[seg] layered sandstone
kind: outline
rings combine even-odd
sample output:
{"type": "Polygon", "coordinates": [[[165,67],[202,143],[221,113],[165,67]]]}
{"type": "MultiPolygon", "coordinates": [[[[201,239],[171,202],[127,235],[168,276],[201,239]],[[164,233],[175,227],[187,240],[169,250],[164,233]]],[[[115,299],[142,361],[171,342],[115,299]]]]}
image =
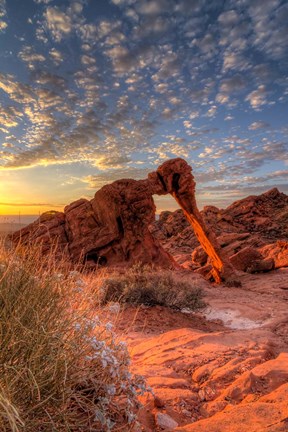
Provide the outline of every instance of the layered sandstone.
{"type": "Polygon", "coordinates": [[[287,264],[287,248],[276,246],[263,248],[277,239],[287,241],[288,197],[274,188],[263,195],[249,197],[233,204],[223,211],[211,206],[205,207],[202,213],[198,210],[195,197],[195,183],[191,168],[183,159],[177,158],[166,162],[144,180],[123,179],[105,186],[96,192],[93,200],[80,199],[66,206],[63,212],[46,212],[38,220],[12,235],[13,243],[32,244],[40,244],[44,253],[53,250],[56,256],[63,255],[73,263],[85,264],[90,267],[101,266],[133,265],[135,263],[154,264],[164,267],[177,267],[176,260],[180,265],[186,260],[185,266],[194,270],[200,267],[200,272],[209,279],[235,284],[236,280],[234,268],[244,271],[267,271],[287,264]],[[160,217],[159,221],[155,222],[155,205],[153,199],[154,194],[162,195],[171,194],[182,209],[173,213],[165,212],[160,217]],[[241,253],[241,249],[249,247],[249,259],[245,253],[241,253]],[[277,254],[276,262],[273,258],[277,254]],[[201,249],[197,248],[200,243],[201,249]]]}
{"type": "Polygon", "coordinates": [[[195,197],[195,184],[192,169],[183,159],[178,158],[166,162],[158,168],[156,172],[149,174],[148,179],[138,181],[130,179],[119,180],[100,189],[91,201],[81,199],[72,203],[65,208],[63,213],[50,212],[41,216],[38,220],[24,229],[13,234],[12,238],[15,243],[21,242],[22,244],[41,243],[44,252],[53,248],[56,254],[64,254],[73,262],[94,265],[109,265],[141,263],[151,263],[168,267],[176,264],[171,256],[150,233],[149,227],[155,219],[155,206],[152,195],[157,194],[161,195],[170,193],[182,208],[187,219],[211,261],[211,272],[216,282],[233,279],[233,267],[221,249],[212,230],[208,230],[197,207],[195,197]]]}
{"type": "Polygon", "coordinates": [[[38,220],[12,235],[12,239],[16,243],[20,242],[25,245],[32,244],[41,244],[44,253],[53,249],[58,256],[63,254],[74,263],[86,264],[91,267],[95,266],[125,264],[131,265],[137,262],[158,264],[163,267],[169,267],[175,265],[173,258],[164,250],[158,241],[153,238],[148,228],[155,218],[155,205],[146,181],[120,180],[105,186],[97,192],[92,200],[80,199],[65,207],[64,212],[49,212],[42,215],[38,220]]]}
{"type": "MultiPolygon", "coordinates": [[[[207,206],[200,212],[207,228],[213,230],[221,247],[230,258],[233,256],[232,261],[236,259],[237,263],[233,262],[234,267],[246,271],[261,271],[288,266],[288,251],[287,247],[288,237],[288,196],[274,188],[260,196],[250,196],[244,199],[237,201],[225,209],[219,209],[213,206],[207,206]],[[255,265],[245,265],[246,255],[243,251],[243,262],[239,264],[240,253],[245,247],[255,251],[250,256],[255,265]],[[270,261],[274,259],[274,267],[270,261]]],[[[154,237],[160,240],[165,249],[174,257],[178,263],[195,270],[209,264],[208,257],[186,219],[182,210],[180,209],[173,212],[166,211],[160,214],[159,219],[153,223],[150,229],[154,237]],[[193,250],[191,263],[191,249],[193,250]]]]}

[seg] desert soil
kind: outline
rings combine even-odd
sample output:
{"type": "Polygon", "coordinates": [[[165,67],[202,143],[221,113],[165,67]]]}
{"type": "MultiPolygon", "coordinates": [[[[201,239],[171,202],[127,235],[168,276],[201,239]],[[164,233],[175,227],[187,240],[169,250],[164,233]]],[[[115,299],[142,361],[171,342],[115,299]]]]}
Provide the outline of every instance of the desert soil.
{"type": "Polygon", "coordinates": [[[220,285],[212,285],[204,282],[205,300],[208,306],[200,312],[190,313],[170,310],[162,307],[128,307],[116,319],[116,326],[121,338],[126,340],[131,355],[133,372],[144,375],[154,394],[142,398],[143,407],[139,414],[141,425],[140,430],[147,432],[169,430],[192,432],[277,432],[288,431],[288,269],[283,269],[261,274],[242,274],[242,288],[230,288],[220,285]]]}

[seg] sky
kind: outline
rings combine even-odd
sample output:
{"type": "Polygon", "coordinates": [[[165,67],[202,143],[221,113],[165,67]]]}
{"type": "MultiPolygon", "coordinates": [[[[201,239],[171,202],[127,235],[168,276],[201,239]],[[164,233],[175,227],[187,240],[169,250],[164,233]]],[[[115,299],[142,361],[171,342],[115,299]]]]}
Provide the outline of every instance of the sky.
{"type": "MultiPolygon", "coordinates": [[[[198,206],[215,205],[221,208],[248,195],[261,193],[275,186],[288,194],[288,0],[11,0],[0,0],[0,214],[37,214],[50,209],[62,210],[65,205],[81,197],[92,198],[97,190],[105,184],[121,178],[141,179],[169,158],[182,157],[192,166],[197,186],[198,206]]],[[[157,211],[178,207],[169,196],[156,199],[157,211]]]]}

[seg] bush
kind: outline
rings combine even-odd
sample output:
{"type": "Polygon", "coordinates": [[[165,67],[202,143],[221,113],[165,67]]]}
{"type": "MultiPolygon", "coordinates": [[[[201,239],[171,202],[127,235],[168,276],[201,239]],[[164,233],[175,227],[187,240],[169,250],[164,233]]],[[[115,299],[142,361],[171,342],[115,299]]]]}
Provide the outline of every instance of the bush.
{"type": "Polygon", "coordinates": [[[20,251],[12,254],[0,247],[0,431],[5,432],[68,432],[108,431],[122,429],[129,430],[135,422],[135,410],[137,406],[137,395],[146,391],[142,377],[131,375],[129,371],[129,356],[125,344],[118,341],[109,323],[101,323],[95,314],[95,292],[90,290],[81,274],[57,268],[52,256],[45,259],[36,251],[30,251],[29,257],[23,258],[20,251]]]}
{"type": "Polygon", "coordinates": [[[172,272],[167,270],[157,270],[150,266],[142,266],[138,264],[126,271],[125,275],[115,274],[109,277],[103,279],[101,288],[102,300],[104,304],[111,301],[117,301],[125,303],[142,304],[150,306],[159,305],[178,309],[187,308],[194,310],[199,309],[205,306],[203,299],[203,292],[201,288],[196,286],[191,280],[183,278],[172,272]]]}

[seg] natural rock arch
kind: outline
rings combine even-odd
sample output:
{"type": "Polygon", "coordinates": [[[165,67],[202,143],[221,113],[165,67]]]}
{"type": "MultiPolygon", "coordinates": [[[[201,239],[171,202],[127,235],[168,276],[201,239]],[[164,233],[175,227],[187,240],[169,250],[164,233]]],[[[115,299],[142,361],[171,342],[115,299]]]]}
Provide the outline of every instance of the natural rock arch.
{"type": "Polygon", "coordinates": [[[229,260],[223,253],[213,232],[207,229],[196,204],[195,193],[195,183],[191,168],[184,159],[178,158],[167,161],[155,171],[149,174],[147,180],[122,179],[103,187],[97,192],[92,200],[81,199],[66,206],[63,213],[43,214],[38,220],[12,235],[13,242],[26,244],[36,242],[41,242],[44,252],[50,249],[57,242],[57,251],[61,253],[66,252],[72,262],[84,261],[92,266],[104,264],[110,265],[141,263],[154,263],[163,267],[176,266],[175,261],[152,236],[149,230],[149,225],[154,221],[156,208],[153,199],[154,194],[160,195],[171,194],[180,206],[193,229],[200,243],[210,258],[213,278],[217,282],[234,280],[234,270],[229,260]]]}

